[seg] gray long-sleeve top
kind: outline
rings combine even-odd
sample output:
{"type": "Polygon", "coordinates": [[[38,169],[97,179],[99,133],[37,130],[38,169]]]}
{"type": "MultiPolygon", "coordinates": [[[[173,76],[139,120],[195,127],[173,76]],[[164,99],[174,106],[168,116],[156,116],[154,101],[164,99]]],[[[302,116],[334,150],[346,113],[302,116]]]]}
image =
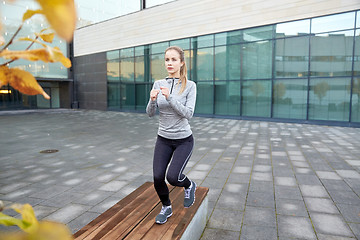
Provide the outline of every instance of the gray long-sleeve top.
{"type": "Polygon", "coordinates": [[[168,87],[170,94],[167,100],[160,91],[155,101],[149,100],[146,110],[147,114],[151,117],[156,114],[156,109],[159,108],[159,120],[158,135],[170,139],[181,139],[190,136],[192,133],[188,120],[193,116],[196,100],[196,84],[192,81],[188,80],[184,91],[179,95],[181,84],[177,78],[168,78],[161,80],[155,81],[153,85],[153,89],[160,89],[160,87],[168,87]]]}

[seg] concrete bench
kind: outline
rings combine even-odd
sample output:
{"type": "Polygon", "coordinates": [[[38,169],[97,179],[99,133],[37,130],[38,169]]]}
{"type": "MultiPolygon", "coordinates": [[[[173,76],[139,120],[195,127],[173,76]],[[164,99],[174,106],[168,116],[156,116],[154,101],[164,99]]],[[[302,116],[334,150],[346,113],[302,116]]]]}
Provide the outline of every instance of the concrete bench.
{"type": "Polygon", "coordinates": [[[160,211],[162,206],[156,193],[152,182],[146,182],[137,189],[74,234],[75,240],[105,240],[130,239],[128,240],[143,239],[157,240],[160,239],[175,239],[198,240],[201,236],[206,224],[208,207],[208,188],[202,187],[198,187],[196,191],[196,200],[193,206],[186,208],[183,207],[183,197],[184,195],[183,188],[169,186],[170,194],[170,198],[172,201],[173,214],[165,224],[160,225],[155,223],[155,218],[160,211]]]}

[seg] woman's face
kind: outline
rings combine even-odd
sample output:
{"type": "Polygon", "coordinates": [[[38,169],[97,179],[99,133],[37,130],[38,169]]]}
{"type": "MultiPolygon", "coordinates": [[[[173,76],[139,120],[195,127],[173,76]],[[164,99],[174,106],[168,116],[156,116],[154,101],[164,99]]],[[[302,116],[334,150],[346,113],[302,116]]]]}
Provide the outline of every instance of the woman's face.
{"type": "Polygon", "coordinates": [[[179,77],[180,75],[180,69],[183,64],[181,61],[180,56],[180,55],[176,50],[172,49],[169,49],[165,54],[165,66],[167,70],[170,77],[179,77]]]}

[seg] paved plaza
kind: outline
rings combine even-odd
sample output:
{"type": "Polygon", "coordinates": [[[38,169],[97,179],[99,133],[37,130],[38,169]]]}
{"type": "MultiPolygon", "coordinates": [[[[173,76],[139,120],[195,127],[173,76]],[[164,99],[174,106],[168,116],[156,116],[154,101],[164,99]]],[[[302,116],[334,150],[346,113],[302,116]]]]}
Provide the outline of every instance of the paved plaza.
{"type": "MultiPolygon", "coordinates": [[[[201,240],[233,239],[250,240],[261,239],[268,240],[277,239],[281,240],[296,239],[341,240],[360,239],[360,128],[333,127],[314,125],[194,117],[191,122],[195,140],[195,148],[185,173],[200,186],[209,187],[208,222],[201,240]]],[[[146,114],[76,110],[49,110],[29,112],[0,112],[0,199],[7,205],[13,203],[31,203],[39,219],[49,219],[66,223],[74,233],[148,180],[152,182],[152,158],[157,129],[157,117],[149,118],[146,114]],[[59,150],[53,153],[40,153],[44,150],[59,150]]],[[[9,214],[16,215],[8,210],[4,211],[9,214]]]]}

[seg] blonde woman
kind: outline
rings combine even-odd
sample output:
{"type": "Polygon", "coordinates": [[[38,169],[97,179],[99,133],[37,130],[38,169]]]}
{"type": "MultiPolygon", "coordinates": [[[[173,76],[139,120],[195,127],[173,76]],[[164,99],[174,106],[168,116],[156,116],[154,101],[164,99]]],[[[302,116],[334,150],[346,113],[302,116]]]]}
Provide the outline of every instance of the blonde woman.
{"type": "Polygon", "coordinates": [[[173,46],[166,49],[165,54],[165,66],[169,75],[165,79],[156,81],[150,93],[150,98],[146,110],[147,114],[151,117],[155,115],[157,108],[159,111],[159,119],[158,134],[154,150],[153,167],[154,186],[163,206],[155,221],[156,223],[161,224],[165,223],[172,214],[171,202],[169,198],[169,191],[165,179],[173,186],[184,187],[184,207],[188,207],[192,206],[195,200],[196,183],[183,174],[184,169],[189,160],[193,150],[194,141],[188,120],[193,117],[196,99],[196,86],[194,82],[187,79],[187,69],[184,57],[184,52],[180,47],[173,46]]]}

